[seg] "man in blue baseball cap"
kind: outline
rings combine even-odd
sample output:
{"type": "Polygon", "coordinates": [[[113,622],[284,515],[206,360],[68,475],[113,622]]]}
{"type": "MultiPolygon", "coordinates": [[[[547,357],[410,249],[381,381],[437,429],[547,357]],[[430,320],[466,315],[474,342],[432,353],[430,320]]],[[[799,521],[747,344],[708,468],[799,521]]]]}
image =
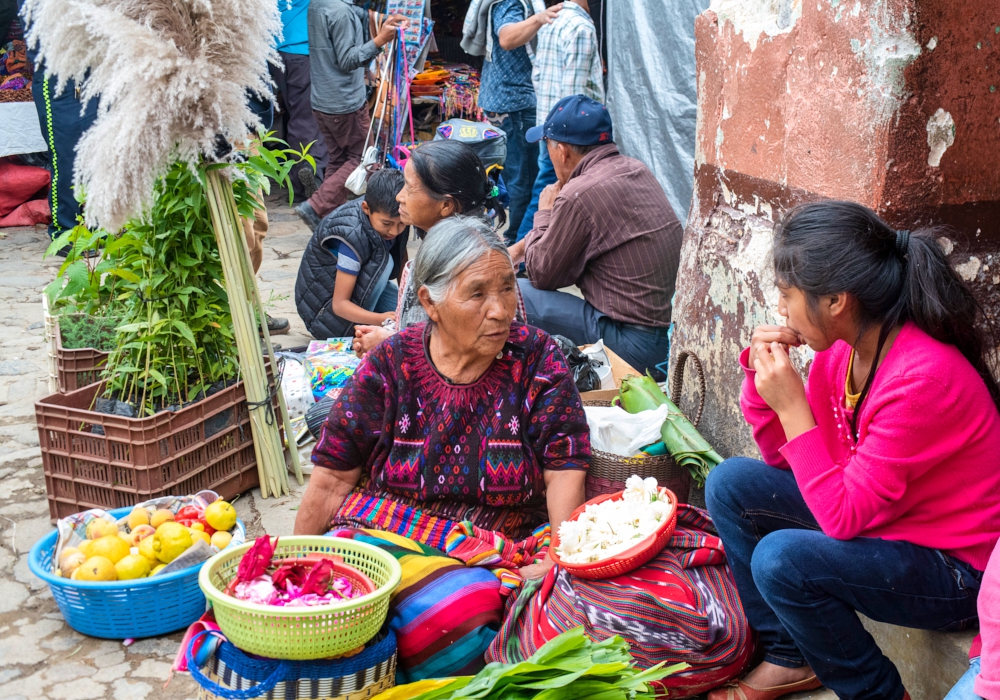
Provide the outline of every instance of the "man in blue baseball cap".
{"type": "Polygon", "coordinates": [[[605,106],[581,94],[561,99],[549,113],[545,123],[527,131],[528,140],[544,140],[558,181],[542,190],[532,232],[509,249],[515,262],[524,261],[527,278],[518,280],[528,316],[528,323],[583,344],[603,339],[607,346],[637,370],[657,373],[655,366],[667,359],[669,327],[683,228],[655,177],[643,162],[621,155],[613,140],[613,122],[605,106]],[[557,290],[574,285],[581,290],[583,298],[557,290]]]}

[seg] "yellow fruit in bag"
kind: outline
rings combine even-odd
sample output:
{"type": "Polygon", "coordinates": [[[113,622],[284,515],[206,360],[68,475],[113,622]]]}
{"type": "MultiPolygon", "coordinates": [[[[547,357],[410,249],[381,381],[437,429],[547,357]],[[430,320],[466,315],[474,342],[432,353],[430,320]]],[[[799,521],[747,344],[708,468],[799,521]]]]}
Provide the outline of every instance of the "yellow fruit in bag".
{"type": "Polygon", "coordinates": [[[59,570],[61,576],[69,578],[81,566],[85,563],[87,557],[79,551],[75,550],[68,555],[64,554],[60,557],[59,570]]]}
{"type": "Polygon", "coordinates": [[[129,580],[141,578],[147,576],[151,569],[149,561],[143,556],[130,554],[115,564],[115,569],[118,580],[129,580]]]}
{"type": "Polygon", "coordinates": [[[151,577],[156,575],[162,571],[166,566],[166,564],[161,563],[153,567],[149,575],[151,577]]]}
{"type": "Polygon", "coordinates": [[[108,535],[117,535],[118,530],[116,525],[100,518],[96,518],[86,525],[86,535],[88,540],[95,540],[108,535]]]}
{"type": "Polygon", "coordinates": [[[153,537],[151,536],[145,538],[140,541],[137,547],[139,554],[149,560],[150,564],[154,566],[160,563],[160,562],[153,548],[153,537]]]}
{"type": "Polygon", "coordinates": [[[149,524],[153,527],[158,529],[163,523],[174,521],[174,514],[169,510],[161,509],[154,512],[151,517],[149,524]]]}
{"type": "Polygon", "coordinates": [[[77,550],[82,553],[86,556],[90,556],[89,553],[89,549],[93,542],[92,540],[86,539],[77,544],[77,550]]]}
{"type": "Polygon", "coordinates": [[[85,561],[83,565],[76,569],[71,577],[73,580],[88,581],[113,581],[117,580],[117,575],[114,564],[110,559],[102,556],[92,556],[85,561]]]}
{"type": "Polygon", "coordinates": [[[218,500],[206,507],[204,514],[206,522],[213,528],[218,531],[228,531],[236,524],[237,516],[235,509],[230,503],[222,500],[218,500]]]}
{"type": "Polygon", "coordinates": [[[152,538],[152,548],[160,562],[167,564],[173,561],[185,551],[192,546],[193,542],[191,532],[181,524],[173,522],[166,522],[158,527],[156,533],[152,538]]]}
{"type": "Polygon", "coordinates": [[[149,513],[145,508],[137,506],[133,509],[128,518],[128,526],[130,531],[135,529],[141,525],[150,525],[150,517],[149,513]]]}
{"type": "Polygon", "coordinates": [[[190,532],[192,536],[192,540],[193,542],[199,539],[204,540],[206,544],[211,544],[211,538],[206,532],[191,528],[190,532]]]}
{"type": "Polygon", "coordinates": [[[223,531],[218,531],[211,536],[211,544],[220,550],[220,551],[228,547],[232,540],[232,536],[230,533],[223,531]]]}
{"type": "Polygon", "coordinates": [[[115,534],[102,537],[94,541],[88,549],[87,555],[91,558],[96,557],[103,557],[108,559],[114,564],[130,554],[130,544],[115,534]]]}

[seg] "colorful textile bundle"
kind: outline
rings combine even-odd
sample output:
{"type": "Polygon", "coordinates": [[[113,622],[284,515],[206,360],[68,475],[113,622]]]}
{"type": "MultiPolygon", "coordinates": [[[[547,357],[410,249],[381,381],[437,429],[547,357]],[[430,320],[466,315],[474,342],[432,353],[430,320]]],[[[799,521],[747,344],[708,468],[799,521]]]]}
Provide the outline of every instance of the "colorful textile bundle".
{"type": "Polygon", "coordinates": [[[389,626],[397,636],[398,650],[397,681],[403,683],[432,678],[474,674],[484,666],[483,655],[495,636],[503,618],[504,600],[500,593],[500,582],[490,571],[477,567],[468,567],[436,549],[396,534],[365,529],[341,528],[328,533],[378,546],[395,557],[402,567],[402,582],[390,599],[389,626]]]}
{"type": "Polygon", "coordinates": [[[465,64],[452,64],[444,66],[450,73],[449,80],[441,98],[442,119],[461,118],[477,121],[486,121],[485,116],[478,105],[478,98],[480,83],[480,74],[478,70],[465,64]]]}
{"type": "Polygon", "coordinates": [[[512,604],[499,634],[487,652],[486,661],[518,662],[532,655],[541,645],[561,633],[582,625],[591,639],[604,639],[619,634],[625,638],[640,667],[647,668],[661,662],[690,664],[690,668],[661,682],[673,697],[689,697],[725,682],[739,674],[749,661],[753,651],[753,638],[725,558],[723,547],[706,512],[684,504],[679,510],[676,530],[663,551],[648,564],[625,575],[605,580],[583,580],[554,567],[540,583],[531,581],[512,604]]]}
{"type": "Polygon", "coordinates": [[[541,561],[546,555],[551,539],[551,526],[547,523],[541,526],[527,539],[517,542],[498,532],[478,528],[470,522],[466,521],[455,525],[446,537],[445,551],[452,557],[460,560],[471,566],[479,566],[488,568],[501,580],[501,595],[507,596],[518,591],[524,582],[518,568],[541,561]]]}

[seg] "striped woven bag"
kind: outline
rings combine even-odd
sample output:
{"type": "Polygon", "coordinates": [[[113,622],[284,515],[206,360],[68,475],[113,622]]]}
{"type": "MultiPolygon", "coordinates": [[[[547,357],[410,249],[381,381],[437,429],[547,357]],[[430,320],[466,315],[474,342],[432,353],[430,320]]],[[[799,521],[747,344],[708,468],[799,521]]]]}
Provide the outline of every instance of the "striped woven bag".
{"type": "Polygon", "coordinates": [[[674,698],[690,697],[720,685],[739,675],[749,663],[754,649],[754,640],[726,560],[724,550],[707,512],[689,505],[680,505],[675,533],[657,557],[642,567],[619,577],[593,581],[576,578],[555,566],[541,582],[529,582],[518,597],[509,603],[505,622],[486,654],[486,661],[519,662],[533,654],[543,644],[563,632],[583,624],[590,638],[600,641],[616,634],[626,639],[640,669],[660,663],[688,663],[691,667],[658,683],[674,698]]]}

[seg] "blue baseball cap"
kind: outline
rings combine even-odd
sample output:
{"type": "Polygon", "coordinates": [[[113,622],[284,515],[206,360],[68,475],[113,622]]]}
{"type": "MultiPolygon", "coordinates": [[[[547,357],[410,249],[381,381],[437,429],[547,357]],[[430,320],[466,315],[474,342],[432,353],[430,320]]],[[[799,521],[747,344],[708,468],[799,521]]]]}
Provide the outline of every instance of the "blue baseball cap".
{"type": "Polygon", "coordinates": [[[562,99],[552,108],[543,124],[528,129],[525,136],[529,143],[537,142],[544,138],[564,143],[580,146],[589,146],[613,143],[613,132],[611,116],[604,104],[582,95],[573,95],[562,99]]]}

